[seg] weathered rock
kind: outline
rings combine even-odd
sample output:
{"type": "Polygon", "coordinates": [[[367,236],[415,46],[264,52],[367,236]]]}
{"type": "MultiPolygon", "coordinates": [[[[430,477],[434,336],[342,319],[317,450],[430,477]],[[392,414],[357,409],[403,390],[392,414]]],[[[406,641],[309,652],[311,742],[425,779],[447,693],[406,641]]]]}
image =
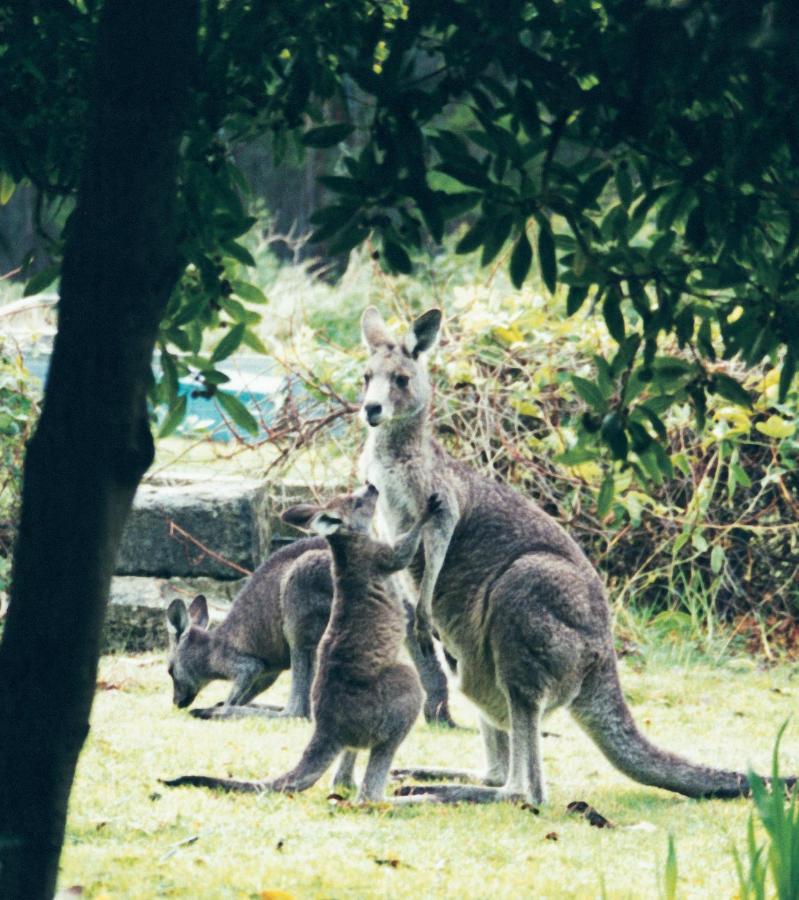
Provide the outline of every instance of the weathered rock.
{"type": "Polygon", "coordinates": [[[103,642],[103,652],[140,652],[167,647],[167,635],[164,622],[166,606],[176,597],[183,597],[188,603],[196,594],[203,593],[207,598],[212,621],[219,621],[224,617],[233,599],[245,580],[225,581],[205,577],[199,578],[173,578],[169,579],[123,576],[113,578],[105,624],[103,642]]]}
{"type": "Polygon", "coordinates": [[[145,484],[140,487],[122,539],[116,567],[117,574],[141,576],[194,576],[205,575],[223,579],[238,578],[255,568],[258,561],[267,555],[270,536],[268,518],[265,511],[266,489],[257,482],[238,481],[174,485],[145,484]]]}
{"type": "Polygon", "coordinates": [[[334,488],[317,489],[294,483],[267,483],[234,479],[177,484],[145,484],[140,487],[122,539],[116,570],[119,575],[162,577],[178,576],[194,577],[203,575],[221,579],[235,579],[254,570],[276,545],[297,537],[297,532],[280,522],[280,514],[287,506],[336,492],[334,488]]]}

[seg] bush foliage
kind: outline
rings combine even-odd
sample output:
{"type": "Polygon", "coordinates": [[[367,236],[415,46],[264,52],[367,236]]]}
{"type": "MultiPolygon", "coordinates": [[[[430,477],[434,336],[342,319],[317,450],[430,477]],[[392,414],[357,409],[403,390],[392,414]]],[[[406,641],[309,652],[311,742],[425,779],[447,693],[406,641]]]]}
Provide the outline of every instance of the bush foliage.
{"type": "Polygon", "coordinates": [[[364,277],[363,264],[352,266],[337,291],[317,287],[304,323],[279,351],[284,366],[303,382],[315,401],[312,407],[287,402],[277,428],[286,455],[315,443],[327,454],[332,442],[351,460],[363,436],[358,425],[342,432],[341,419],[352,415],[359,393],[362,355],[356,323],[364,292],[398,323],[434,303],[444,306],[446,319],[441,348],[433,357],[437,433],[453,454],[527,492],[574,533],[588,554],[606,572],[612,591],[649,606],[683,608],[695,602],[725,614],[752,612],[763,615],[793,613],[799,598],[799,476],[797,472],[799,395],[793,387],[782,402],[778,401],[780,367],[769,363],[746,370],[734,362],[715,362],[714,377],[740,379],[752,401],[745,407],[718,394],[710,399],[703,430],[697,427],[686,382],[679,379],[692,361],[674,345],[668,358],[654,357],[652,379],[636,378],[602,320],[582,313],[569,316],[562,293],[550,301],[531,287],[516,292],[499,270],[482,277],[450,255],[441,254],[417,280],[384,278],[376,268],[364,277]],[[623,391],[631,410],[632,440],[624,461],[596,433],[608,428],[608,408],[623,391]],[[325,337],[334,328],[340,344],[325,337]],[[667,367],[667,382],[658,376],[667,367]]]}

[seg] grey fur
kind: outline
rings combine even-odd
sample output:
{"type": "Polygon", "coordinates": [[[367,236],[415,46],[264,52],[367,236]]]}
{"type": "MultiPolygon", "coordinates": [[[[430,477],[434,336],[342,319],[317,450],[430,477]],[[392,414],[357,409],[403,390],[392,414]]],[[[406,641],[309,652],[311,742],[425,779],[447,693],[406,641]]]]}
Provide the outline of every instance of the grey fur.
{"type": "Polygon", "coordinates": [[[391,546],[373,540],[368,533],[378,494],[371,486],[366,490],[338,498],[322,508],[295,507],[283,513],[286,521],[324,533],[332,551],[334,574],[334,598],[329,621],[318,650],[318,669],[312,692],[314,732],[297,766],[286,774],[271,780],[248,782],[202,776],[183,776],[165,783],[171,786],[196,785],[248,792],[299,792],[313,785],[337,757],[341,757],[335,781],[344,784],[351,782],[356,750],[367,748],[371,751],[358,796],[359,801],[381,801],[394,753],[412,726],[421,708],[422,694],[418,676],[413,668],[396,661],[405,631],[405,612],[392,591],[385,590],[386,577],[406,566],[418,550],[423,525],[437,514],[439,500],[431,495],[413,526],[391,546]]]}
{"type": "MultiPolygon", "coordinates": [[[[187,610],[182,600],[173,600],[165,616],[170,639],[169,670],[173,683],[173,703],[181,708],[189,706],[202,688],[213,680],[233,680],[231,692],[223,704],[190,710],[193,716],[204,719],[239,718],[250,716],[271,717],[310,717],[310,695],[317,647],[327,624],[333,595],[332,564],[328,543],[321,537],[302,538],[274,553],[256,571],[236,597],[226,619],[210,632],[205,597],[197,597],[187,610]],[[250,702],[290,667],[292,675],[290,696],[286,708],[250,702]]],[[[425,717],[427,722],[454,725],[449,713],[447,680],[437,660],[430,633],[415,634],[412,624],[413,609],[402,596],[410,617],[405,641],[425,688],[425,717]]]]}
{"type": "Polygon", "coordinates": [[[173,681],[173,701],[179,707],[189,706],[203,686],[216,679],[233,680],[233,686],[223,705],[192,710],[192,715],[201,718],[234,718],[252,715],[310,717],[310,693],[316,648],[328,621],[332,594],[329,552],[325,540],[317,537],[301,539],[271,555],[256,571],[237,596],[225,620],[213,630],[207,631],[207,616],[200,622],[192,612],[199,600],[194,601],[187,614],[182,600],[172,601],[167,612],[167,623],[170,636],[169,670],[173,681]],[[253,699],[267,688],[289,667],[293,673],[289,701],[285,708],[250,704],[253,699]]]}
{"type": "MultiPolygon", "coordinates": [[[[363,337],[369,349],[362,414],[370,429],[363,456],[363,475],[379,489],[378,513],[386,537],[399,533],[417,518],[432,490],[439,492],[444,508],[423,534],[423,546],[410,568],[419,592],[417,615],[422,623],[430,619],[447,652],[456,659],[462,691],[480,708],[487,763],[484,787],[441,786],[409,788],[400,791],[443,802],[465,800],[480,802],[514,798],[540,803],[546,795],[540,748],[540,725],[543,715],[558,706],[566,706],[613,764],[635,780],[694,797],[733,797],[749,792],[745,775],[696,765],[653,746],[637,729],[620,689],[608,607],[601,579],[576,543],[557,522],[529,500],[503,484],[493,482],[452,459],[433,438],[429,414],[431,393],[423,350],[432,346],[430,331],[440,323],[440,312],[432,309],[416,320],[404,341],[391,334],[373,307],[363,317],[363,337]]],[[[459,770],[404,770],[404,774],[464,777],[459,770]]]]}

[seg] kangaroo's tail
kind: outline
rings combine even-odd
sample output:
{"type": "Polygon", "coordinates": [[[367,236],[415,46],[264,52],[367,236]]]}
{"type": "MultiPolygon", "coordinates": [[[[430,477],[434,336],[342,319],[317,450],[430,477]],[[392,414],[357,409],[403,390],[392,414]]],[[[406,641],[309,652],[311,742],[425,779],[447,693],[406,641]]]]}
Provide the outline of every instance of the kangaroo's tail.
{"type": "Polygon", "coordinates": [[[321,733],[317,726],[298,764],[290,771],[285,774],[269,780],[255,781],[244,781],[200,775],[186,775],[161,782],[170,787],[187,786],[195,786],[219,789],[229,792],[255,793],[272,792],[299,793],[314,785],[324,773],[339,753],[345,749],[342,745],[321,733]]]}
{"type": "Polygon", "coordinates": [[[185,775],[172,779],[160,779],[161,783],[169,787],[190,786],[204,787],[223,790],[229,792],[260,793],[267,789],[267,782],[241,781],[230,779],[199,775],[185,775]]]}
{"type": "MultiPolygon", "coordinates": [[[[626,775],[641,783],[662,788],[694,798],[732,798],[750,795],[750,784],[745,774],[694,764],[675,754],[661,750],[648,741],[638,729],[621,691],[614,654],[587,678],[580,693],[572,705],[572,712],[580,725],[596,743],[611,763],[626,775]]],[[[785,787],[791,787],[796,779],[784,779],[785,787]]]]}

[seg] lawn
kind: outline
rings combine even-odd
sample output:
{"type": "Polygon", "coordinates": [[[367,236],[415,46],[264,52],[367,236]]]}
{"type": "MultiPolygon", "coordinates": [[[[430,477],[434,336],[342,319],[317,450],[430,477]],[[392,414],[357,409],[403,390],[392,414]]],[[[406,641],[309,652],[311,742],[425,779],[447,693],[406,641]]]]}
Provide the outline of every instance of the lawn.
{"type": "MultiPolygon", "coordinates": [[[[298,796],[234,796],[188,788],[169,790],[157,778],[192,772],[250,777],[280,774],[297,760],[311,729],[302,721],[201,722],[172,707],[164,658],[153,654],[135,657],[107,657],[102,660],[90,736],[80,762],[72,798],[59,887],[81,886],[89,898],[206,898],[537,897],[658,897],[670,832],[678,850],[678,897],[732,897],[738,891],[731,844],[743,849],[749,801],[693,801],[633,783],[612,768],[562,710],[547,719],[544,755],[551,802],[538,812],[511,805],[483,807],[361,808],[329,799],[329,780],[298,796]],[[585,799],[616,827],[593,828],[585,818],[566,813],[568,802],[585,799]]],[[[652,740],[698,761],[726,767],[769,770],[771,749],[779,726],[795,709],[794,671],[787,664],[763,670],[744,657],[679,666],[658,659],[623,661],[623,683],[638,722],[652,740]]],[[[454,714],[464,727],[456,731],[434,729],[420,721],[398,753],[396,764],[481,766],[482,757],[474,710],[454,691],[454,714]]],[[[799,741],[793,724],[783,741],[783,772],[799,772],[799,741]]],[[[200,696],[201,704],[223,698],[225,686],[217,683],[200,696]]],[[[269,694],[285,700],[289,681],[285,674],[269,694]]]]}

